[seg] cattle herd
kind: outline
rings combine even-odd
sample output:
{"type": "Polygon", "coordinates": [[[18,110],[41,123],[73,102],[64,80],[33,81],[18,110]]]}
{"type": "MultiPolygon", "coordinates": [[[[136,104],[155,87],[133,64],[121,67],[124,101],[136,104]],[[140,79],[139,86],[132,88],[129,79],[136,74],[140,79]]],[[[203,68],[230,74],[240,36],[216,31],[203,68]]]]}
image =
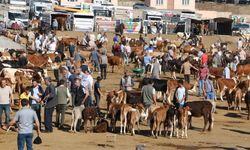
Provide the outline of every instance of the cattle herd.
{"type": "MultiPolygon", "coordinates": [[[[136,125],[139,133],[139,125],[143,123],[149,126],[151,131],[151,135],[156,138],[162,134],[162,129],[164,129],[165,136],[188,138],[187,132],[188,128],[192,128],[192,117],[204,117],[204,126],[202,131],[212,131],[214,120],[213,104],[208,100],[191,101],[187,98],[185,106],[177,109],[172,103],[175,90],[179,85],[176,79],[175,72],[180,72],[182,65],[188,58],[194,67],[200,68],[200,59],[199,52],[205,48],[201,37],[197,43],[194,43],[192,38],[184,38],[180,37],[176,40],[161,39],[156,41],[143,39],[132,39],[123,35],[119,35],[119,46],[128,44],[132,50],[127,52],[125,57],[121,48],[118,53],[111,54],[108,50],[108,63],[112,70],[112,74],[116,71],[114,66],[118,66],[119,70],[125,68],[129,68],[124,63],[124,59],[129,58],[130,66],[134,65],[140,68],[144,68],[144,58],[146,54],[145,45],[154,46],[154,51],[149,55],[159,60],[163,73],[171,70],[172,78],[166,80],[165,75],[161,75],[162,79],[153,79],[153,86],[158,94],[157,99],[163,100],[163,104],[154,104],[146,109],[142,102],[142,94],[141,89],[147,82],[150,72],[146,74],[143,79],[137,79],[139,82],[139,87],[135,88],[131,91],[126,91],[118,89],[107,92],[106,99],[107,105],[105,114],[99,112],[95,106],[89,107],[72,107],[72,122],[70,131],[77,132],[77,125],[83,121],[84,131],[105,132],[109,131],[116,132],[116,122],[120,120],[120,134],[126,134],[128,130],[134,136],[136,125]],[[169,59],[168,54],[169,49],[173,50],[174,54],[173,58],[169,59]],[[91,123],[91,127],[86,126],[89,119],[91,123]],[[179,130],[181,131],[180,137],[179,130]]],[[[100,45],[100,41],[87,37],[93,34],[87,33],[83,39],[88,43],[82,46],[82,39],[70,37],[66,37],[57,38],[54,32],[52,38],[56,38],[57,44],[56,51],[52,51],[45,46],[42,53],[38,53],[36,43],[37,37],[52,33],[49,31],[40,31],[33,30],[35,37],[30,37],[24,33],[18,34],[19,38],[18,42],[26,47],[26,50],[21,50],[7,49],[1,52],[0,75],[1,79],[5,78],[15,93],[22,94],[22,89],[30,83],[31,79],[35,79],[42,83],[44,77],[48,77],[48,70],[54,70],[55,63],[60,68],[69,60],[72,68],[80,68],[83,63],[88,65],[90,72],[95,73],[95,64],[87,59],[94,47],[100,51],[107,46],[108,40],[104,41],[100,45]],[[72,44],[77,47],[77,51],[86,61],[80,61],[69,58],[66,54],[67,48],[72,44]],[[20,61],[22,57],[26,58],[27,63],[23,65],[20,61]],[[57,57],[61,57],[62,61],[59,63],[55,61],[57,57]],[[98,46],[92,47],[91,42],[98,43],[98,46]],[[57,51],[58,47],[63,47],[62,51],[57,51]]],[[[250,89],[250,80],[245,78],[250,75],[250,69],[248,50],[243,44],[242,48],[234,51],[229,50],[226,46],[222,46],[230,43],[217,42],[205,51],[208,56],[209,73],[213,78],[213,83],[217,93],[222,102],[225,98],[228,102],[228,110],[232,107],[236,110],[242,111],[241,106],[244,100],[246,104],[249,118],[250,108],[250,95],[248,92],[250,89]],[[224,66],[235,62],[235,57],[241,55],[241,51],[245,51],[246,55],[246,59],[241,59],[237,65],[236,70],[231,69],[230,80],[223,77],[224,66]],[[214,62],[218,55],[220,60],[220,64],[214,62]]],[[[198,84],[197,77],[198,72],[191,70],[194,80],[193,84],[186,82],[183,84],[188,93],[196,94],[196,89],[198,84]]],[[[5,36],[15,41],[17,32],[12,32],[8,31],[5,36]]],[[[101,88],[105,91],[105,85],[101,88]]]]}

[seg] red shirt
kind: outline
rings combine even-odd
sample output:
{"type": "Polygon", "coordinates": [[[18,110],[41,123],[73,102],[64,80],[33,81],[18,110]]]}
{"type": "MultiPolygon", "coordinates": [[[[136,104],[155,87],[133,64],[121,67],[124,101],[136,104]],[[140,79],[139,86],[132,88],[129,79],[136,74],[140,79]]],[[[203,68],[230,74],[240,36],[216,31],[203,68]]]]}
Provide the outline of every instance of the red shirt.
{"type": "Polygon", "coordinates": [[[199,70],[199,74],[200,80],[205,80],[209,73],[209,69],[206,67],[201,68],[199,70]]]}
{"type": "Polygon", "coordinates": [[[203,64],[207,64],[208,60],[208,55],[204,53],[201,57],[201,62],[202,66],[203,64]]]}

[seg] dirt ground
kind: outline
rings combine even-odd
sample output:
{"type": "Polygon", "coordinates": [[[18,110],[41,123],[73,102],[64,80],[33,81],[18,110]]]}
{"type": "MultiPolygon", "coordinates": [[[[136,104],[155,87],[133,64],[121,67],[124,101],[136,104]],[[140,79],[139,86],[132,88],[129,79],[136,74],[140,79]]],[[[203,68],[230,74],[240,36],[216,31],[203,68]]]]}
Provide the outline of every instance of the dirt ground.
{"type": "MultiPolygon", "coordinates": [[[[66,130],[65,131],[57,130],[54,126],[54,132],[49,134],[47,133],[42,133],[41,137],[44,142],[40,145],[34,145],[34,150],[78,150],[82,149],[97,150],[107,149],[131,150],[135,149],[136,145],[145,145],[145,150],[181,149],[186,149],[190,150],[203,149],[250,149],[250,121],[246,119],[246,113],[245,109],[241,112],[233,111],[232,110],[228,111],[226,102],[217,101],[217,112],[215,115],[214,129],[210,132],[206,132],[202,133],[201,130],[203,126],[203,118],[193,118],[193,126],[196,128],[188,130],[188,139],[177,139],[174,137],[170,139],[166,137],[160,137],[157,139],[150,137],[149,127],[144,125],[140,125],[141,132],[132,137],[129,133],[126,135],[119,135],[119,127],[116,134],[110,133],[85,133],[81,132],[76,134],[70,133],[66,130]]],[[[1,130],[0,133],[0,149],[13,150],[17,149],[16,138],[18,134],[12,131],[7,133],[1,130]]],[[[121,68],[114,73],[110,73],[111,71],[109,67],[108,79],[101,82],[102,88],[106,92],[119,87],[119,81],[122,75],[124,68],[121,68]]],[[[230,41],[235,42],[238,38],[226,36],[221,37],[215,36],[205,37],[206,47],[220,38],[226,41],[230,41]]],[[[71,110],[68,108],[66,116],[66,125],[67,129],[71,123],[71,110]]],[[[69,35],[80,36],[79,33],[68,33],[57,33],[60,35],[69,35]]],[[[101,105],[104,109],[106,106],[105,97],[103,97],[101,101],[101,105]]],[[[189,99],[190,101],[199,100],[196,96],[191,95],[189,99]]],[[[127,69],[132,71],[133,65],[131,65],[127,69]]],[[[161,78],[166,78],[170,76],[169,73],[161,78]]],[[[174,38],[177,36],[167,36],[170,38],[174,38]]],[[[243,102],[243,109],[246,106],[243,102]]],[[[139,35],[131,35],[135,37],[139,35]]],[[[162,105],[159,101],[158,105],[162,105]]],[[[96,72],[93,76],[96,77],[96,72]]],[[[119,123],[118,121],[117,126],[118,127],[119,123]]]]}

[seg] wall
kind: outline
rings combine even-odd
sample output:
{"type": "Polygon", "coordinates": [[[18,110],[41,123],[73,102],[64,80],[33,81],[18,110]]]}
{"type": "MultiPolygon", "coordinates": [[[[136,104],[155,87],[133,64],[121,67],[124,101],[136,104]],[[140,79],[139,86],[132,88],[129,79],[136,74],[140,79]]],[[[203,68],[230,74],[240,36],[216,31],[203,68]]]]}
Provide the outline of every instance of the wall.
{"type": "Polygon", "coordinates": [[[151,7],[153,7],[157,9],[167,9],[168,5],[168,0],[163,0],[163,4],[162,5],[158,5],[156,4],[156,0],[145,0],[145,4],[146,4],[151,7]]]}
{"type": "Polygon", "coordinates": [[[74,2],[71,2],[67,0],[61,0],[61,5],[64,6],[71,6],[80,5],[80,3],[92,3],[92,0],[78,0],[74,2]]]}
{"type": "Polygon", "coordinates": [[[194,11],[195,9],[195,0],[189,0],[189,5],[184,5],[182,4],[182,0],[174,0],[174,9],[183,9],[190,10],[194,11]]]}

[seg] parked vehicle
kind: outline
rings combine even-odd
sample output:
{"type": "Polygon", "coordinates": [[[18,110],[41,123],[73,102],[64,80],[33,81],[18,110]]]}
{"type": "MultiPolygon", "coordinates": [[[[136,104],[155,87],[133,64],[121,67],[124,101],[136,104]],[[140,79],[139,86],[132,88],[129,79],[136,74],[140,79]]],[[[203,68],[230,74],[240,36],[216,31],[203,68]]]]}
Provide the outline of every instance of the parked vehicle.
{"type": "Polygon", "coordinates": [[[148,9],[150,7],[148,6],[144,3],[136,3],[133,5],[133,9],[148,9]]]}
{"type": "Polygon", "coordinates": [[[241,24],[237,24],[232,27],[232,34],[234,35],[238,33],[243,34],[250,34],[250,24],[242,23],[241,24]]]}

